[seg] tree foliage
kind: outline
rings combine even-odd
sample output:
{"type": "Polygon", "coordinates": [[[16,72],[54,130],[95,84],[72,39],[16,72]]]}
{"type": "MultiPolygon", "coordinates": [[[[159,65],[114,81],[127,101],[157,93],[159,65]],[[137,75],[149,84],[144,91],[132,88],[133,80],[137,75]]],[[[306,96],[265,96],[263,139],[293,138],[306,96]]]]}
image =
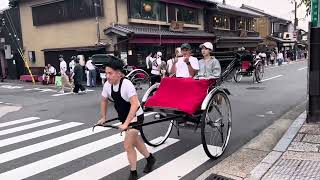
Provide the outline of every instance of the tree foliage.
{"type": "Polygon", "coordinates": [[[305,5],[307,9],[306,12],[306,16],[310,15],[311,11],[310,13],[311,9],[311,0],[298,0],[301,2],[298,2],[298,7],[299,7],[304,4],[305,5]]]}

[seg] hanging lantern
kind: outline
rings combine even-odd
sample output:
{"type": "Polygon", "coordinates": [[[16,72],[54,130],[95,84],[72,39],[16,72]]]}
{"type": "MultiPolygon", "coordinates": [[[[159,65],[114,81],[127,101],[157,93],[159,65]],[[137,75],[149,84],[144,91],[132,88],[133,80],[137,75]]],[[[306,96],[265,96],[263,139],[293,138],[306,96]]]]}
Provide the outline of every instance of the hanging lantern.
{"type": "Polygon", "coordinates": [[[144,3],[143,7],[144,5],[144,11],[147,12],[151,12],[152,8],[151,4],[145,3],[144,3]]]}

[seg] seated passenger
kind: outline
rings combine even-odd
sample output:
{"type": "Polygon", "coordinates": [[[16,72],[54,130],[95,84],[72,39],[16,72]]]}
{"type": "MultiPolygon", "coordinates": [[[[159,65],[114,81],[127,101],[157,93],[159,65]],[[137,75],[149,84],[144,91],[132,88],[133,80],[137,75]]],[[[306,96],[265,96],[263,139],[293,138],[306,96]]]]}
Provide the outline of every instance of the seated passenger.
{"type": "Polygon", "coordinates": [[[183,57],[180,57],[174,60],[171,71],[172,74],[176,74],[176,77],[184,77],[182,78],[194,77],[197,73],[199,69],[199,63],[196,57],[191,56],[191,47],[189,44],[185,43],[186,44],[182,44],[181,47],[183,57]]]}
{"type": "Polygon", "coordinates": [[[199,71],[197,77],[214,78],[219,78],[221,74],[221,67],[219,62],[215,57],[210,55],[210,54],[213,50],[213,46],[212,43],[208,42],[206,42],[200,45],[200,46],[203,57],[203,59],[199,60],[199,71]]]}

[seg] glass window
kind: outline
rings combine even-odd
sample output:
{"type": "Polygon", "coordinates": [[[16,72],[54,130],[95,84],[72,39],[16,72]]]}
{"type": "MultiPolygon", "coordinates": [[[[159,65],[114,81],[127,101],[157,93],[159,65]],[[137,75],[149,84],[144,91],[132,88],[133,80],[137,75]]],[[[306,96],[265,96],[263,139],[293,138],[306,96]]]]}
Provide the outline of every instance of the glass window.
{"type": "Polygon", "coordinates": [[[130,0],[130,5],[129,3],[130,9],[130,13],[129,11],[130,18],[141,19],[151,20],[155,20],[166,21],[166,5],[163,3],[157,2],[153,2],[149,0],[130,0]]]}
{"type": "Polygon", "coordinates": [[[237,30],[240,30],[245,29],[245,25],[244,18],[240,17],[239,16],[236,20],[236,26],[237,30]]]}
{"type": "Polygon", "coordinates": [[[63,0],[65,1],[60,1],[42,5],[32,7],[32,11],[33,23],[35,26],[66,21],[95,17],[96,15],[101,16],[103,16],[103,5],[102,0],[63,0]],[[96,4],[97,9],[95,9],[95,2],[96,4]]]}
{"type": "Polygon", "coordinates": [[[196,9],[182,6],[180,6],[176,8],[176,13],[177,21],[181,21],[187,24],[198,24],[198,13],[196,9]]]}
{"type": "Polygon", "coordinates": [[[249,18],[245,20],[245,29],[248,31],[254,31],[254,20],[250,18],[249,18]]]}
{"type": "Polygon", "coordinates": [[[215,28],[230,29],[230,18],[226,16],[220,15],[215,15],[213,18],[213,25],[215,28]]]}

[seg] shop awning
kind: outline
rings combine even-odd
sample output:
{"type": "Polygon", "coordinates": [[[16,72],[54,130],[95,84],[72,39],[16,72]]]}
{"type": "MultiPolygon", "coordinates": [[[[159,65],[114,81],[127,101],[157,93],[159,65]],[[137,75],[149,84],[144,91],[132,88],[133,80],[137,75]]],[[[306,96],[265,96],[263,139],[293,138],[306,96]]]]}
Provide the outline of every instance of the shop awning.
{"type": "Polygon", "coordinates": [[[80,52],[87,51],[94,51],[98,50],[105,49],[106,46],[84,46],[82,47],[71,47],[57,48],[53,48],[43,49],[42,51],[48,52],[51,51],[82,51],[80,52]]]}
{"type": "Polygon", "coordinates": [[[217,43],[216,47],[219,48],[231,48],[248,47],[253,48],[258,46],[259,43],[263,41],[263,38],[259,37],[219,37],[221,38],[217,39],[217,43]]]}
{"type": "Polygon", "coordinates": [[[170,31],[169,28],[159,28],[152,26],[124,25],[116,24],[109,27],[104,30],[105,34],[108,35],[112,33],[116,34],[122,37],[127,36],[129,39],[129,43],[152,44],[167,44],[190,43],[202,43],[206,41],[210,41],[213,42],[215,38],[214,34],[203,31],[197,30],[185,30],[181,32],[174,31],[170,31]]]}
{"type": "Polygon", "coordinates": [[[268,36],[267,39],[273,40],[279,43],[294,43],[297,41],[291,40],[286,40],[281,38],[270,36],[268,36]]]}

